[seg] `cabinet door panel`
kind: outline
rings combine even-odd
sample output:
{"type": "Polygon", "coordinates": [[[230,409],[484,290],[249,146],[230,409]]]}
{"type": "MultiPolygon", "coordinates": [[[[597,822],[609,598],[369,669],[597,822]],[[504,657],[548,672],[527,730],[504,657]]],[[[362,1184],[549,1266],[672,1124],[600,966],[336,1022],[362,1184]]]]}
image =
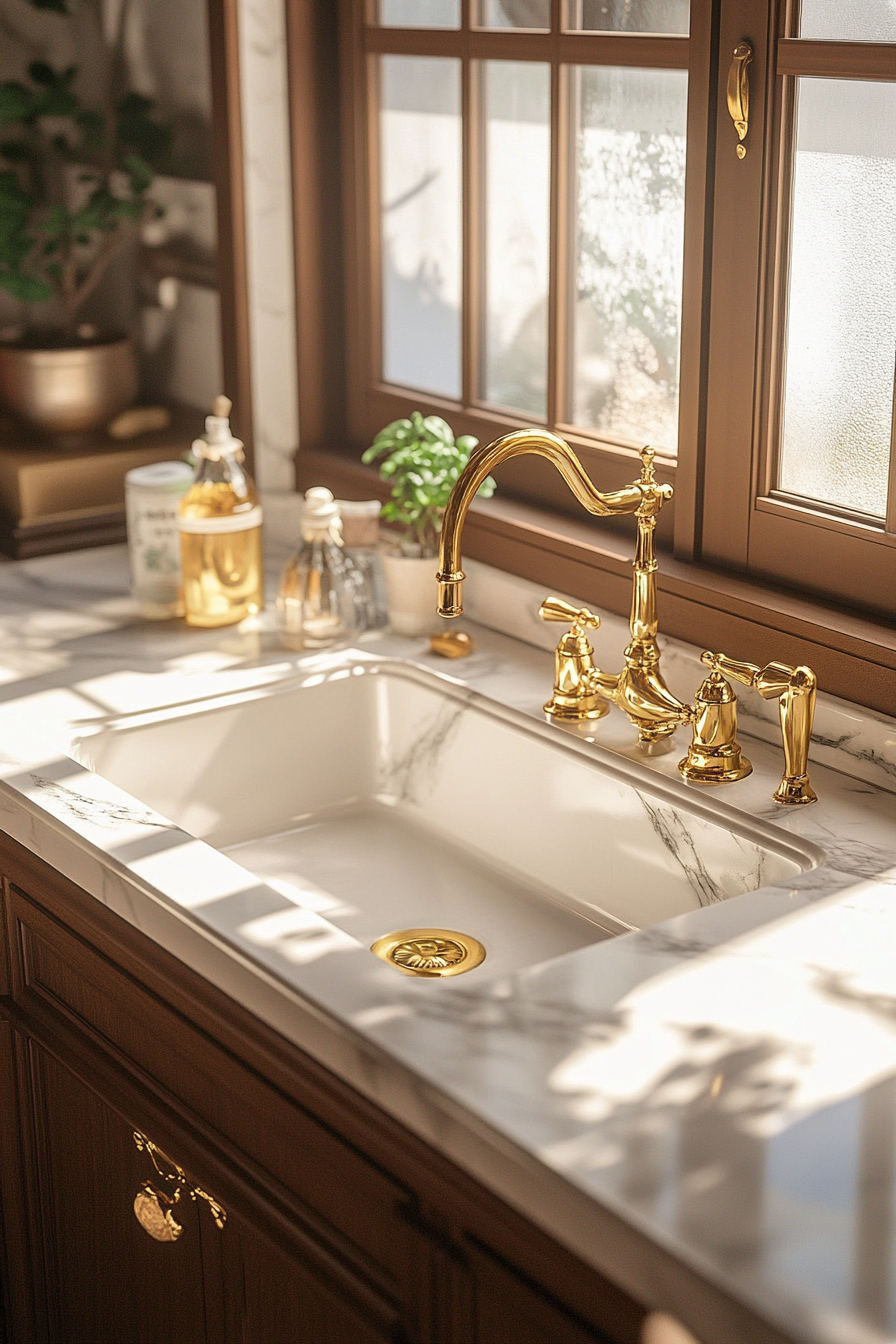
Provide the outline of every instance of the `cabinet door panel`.
{"type": "Polygon", "coordinates": [[[367,1320],[360,1310],[355,1310],[345,1295],[320,1282],[303,1262],[278,1250],[269,1240],[261,1237],[250,1224],[230,1215],[223,1244],[227,1301],[227,1344],[391,1344],[396,1339],[395,1328],[367,1320]]]}
{"type": "Polygon", "coordinates": [[[33,1041],[29,1048],[34,1105],[33,1126],[40,1227],[46,1267],[49,1335],[54,1344],[97,1344],[102,1340],[124,1344],[213,1344],[207,1337],[203,1265],[198,1218],[208,1213],[182,1199],[175,1212],[184,1232],[175,1243],[160,1243],[149,1236],[136,1219],[132,1203],[143,1181],[153,1174],[148,1157],[137,1150],[130,1125],[33,1041]]]}
{"type": "Polygon", "coordinates": [[[480,1247],[472,1246],[468,1255],[476,1286],[477,1344],[507,1344],[511,1322],[513,1344],[614,1344],[610,1336],[600,1331],[593,1330],[570,1315],[560,1305],[544,1295],[496,1258],[480,1247]]]}
{"type": "MultiPolygon", "coordinates": [[[[187,1108],[212,1126],[329,1224],[337,1249],[343,1237],[360,1252],[372,1277],[388,1292],[403,1276],[404,1228],[400,1213],[408,1194],[300,1106],[264,1081],[119,969],[46,915],[25,893],[11,886],[8,896],[13,917],[13,945],[21,949],[21,962],[14,965],[14,998],[27,1013],[60,1012],[101,1049],[114,1047],[126,1067],[135,1066],[160,1084],[184,1114],[187,1108]]],[[[322,1238],[328,1234],[326,1224],[319,1225],[322,1238]]]]}

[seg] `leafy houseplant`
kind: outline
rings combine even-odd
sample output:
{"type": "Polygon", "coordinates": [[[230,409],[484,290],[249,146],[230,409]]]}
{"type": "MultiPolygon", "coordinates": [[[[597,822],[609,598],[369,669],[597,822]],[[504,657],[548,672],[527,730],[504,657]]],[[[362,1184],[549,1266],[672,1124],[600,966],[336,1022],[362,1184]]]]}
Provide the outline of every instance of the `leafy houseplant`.
{"type": "MultiPolygon", "coordinates": [[[[438,416],[425,417],[415,410],[409,419],[398,419],[382,429],[361,459],[368,464],[381,458],[380,477],[392,485],[392,497],[381,510],[383,519],[398,524],[403,532],[399,553],[384,556],[387,599],[391,627],[398,633],[412,635],[427,634],[435,624],[436,594],[434,558],[437,554],[442,517],[452,490],[478,441],[473,435],[455,437],[449,425],[438,416]]],[[[477,492],[485,498],[493,495],[496,483],[489,476],[477,492]]]]}
{"type": "MultiPolygon", "coordinates": [[[[402,549],[405,554],[429,558],[437,556],[441,519],[454,485],[479,440],[472,436],[463,435],[456,439],[449,425],[438,416],[425,417],[416,410],[410,418],[396,420],[381,430],[361,458],[366,465],[386,456],[380,467],[380,477],[392,485],[392,498],[383,508],[381,515],[385,521],[398,523],[406,531],[402,549]]],[[[478,492],[482,497],[490,497],[495,491],[495,481],[488,476],[478,492]]]]}
{"type": "Polygon", "coordinates": [[[129,0],[119,6],[117,29],[110,42],[104,42],[102,0],[26,0],[34,8],[69,15],[71,3],[94,25],[103,55],[100,107],[89,107],[75,90],[77,66],[59,70],[40,60],[30,64],[27,82],[12,79],[0,84],[0,288],[26,305],[50,305],[51,320],[4,341],[0,372],[0,387],[7,401],[15,401],[16,381],[29,377],[19,362],[7,370],[9,348],[57,350],[108,344],[101,334],[78,324],[78,314],[118,252],[137,235],[143,222],[162,213],[148,197],[156,166],[170,151],[170,130],[152,117],[152,101],[124,88],[124,29],[129,0]]]}

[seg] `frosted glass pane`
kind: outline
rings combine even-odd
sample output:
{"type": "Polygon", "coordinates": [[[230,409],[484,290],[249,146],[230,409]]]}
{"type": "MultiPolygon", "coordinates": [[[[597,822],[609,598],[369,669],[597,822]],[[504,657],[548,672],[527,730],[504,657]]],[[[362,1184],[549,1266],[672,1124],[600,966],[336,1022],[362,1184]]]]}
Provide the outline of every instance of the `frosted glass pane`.
{"type": "Polygon", "coordinates": [[[461,395],[461,66],[457,59],[408,56],[380,57],[380,122],[383,343],[383,375],[386,381],[457,398],[461,395]]]}
{"type": "Polygon", "coordinates": [[[807,40],[896,41],[896,0],[802,0],[800,30],[799,35],[807,40]]]}
{"type": "Polygon", "coordinates": [[[545,417],[546,412],[549,258],[550,122],[550,68],[547,64],[524,62],[486,62],[484,68],[486,247],[485,301],[486,329],[483,396],[491,403],[545,417]]]}
{"type": "Polygon", "coordinates": [[[685,72],[587,66],[577,74],[577,219],[574,323],[573,421],[613,437],[651,444],[671,454],[677,447],[678,401],[685,174],[687,76],[685,72]]]}
{"type": "Polygon", "coordinates": [[[687,35],[689,31],[690,0],[568,0],[567,28],[581,31],[630,32],[676,35],[687,35]]]}
{"type": "Polygon", "coordinates": [[[880,517],[885,514],[896,345],[896,157],[892,129],[896,122],[896,89],[892,85],[842,80],[799,79],[783,428],[779,484],[787,492],[880,517]]]}
{"type": "Polygon", "coordinates": [[[379,0],[379,22],[381,26],[389,26],[427,28],[458,28],[460,24],[460,0],[379,0]]]}
{"type": "Polygon", "coordinates": [[[477,26],[488,28],[507,28],[549,31],[551,23],[550,0],[479,0],[477,26]]]}

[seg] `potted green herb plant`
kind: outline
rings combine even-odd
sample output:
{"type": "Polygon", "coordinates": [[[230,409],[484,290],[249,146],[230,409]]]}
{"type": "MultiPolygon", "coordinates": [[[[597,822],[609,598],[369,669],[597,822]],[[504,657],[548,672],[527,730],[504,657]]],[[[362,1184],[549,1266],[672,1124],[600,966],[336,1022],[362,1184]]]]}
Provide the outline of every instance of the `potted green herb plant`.
{"type": "MultiPolygon", "coordinates": [[[[383,506],[382,519],[399,527],[396,549],[384,557],[387,599],[391,628],[397,633],[412,635],[426,634],[434,628],[437,597],[435,577],[441,522],[451,491],[479,440],[467,434],[456,438],[450,426],[439,416],[426,416],[415,410],[409,419],[398,419],[381,430],[361,459],[368,464],[380,459],[380,477],[392,486],[391,499],[383,506]]],[[[491,497],[496,484],[489,476],[478,491],[482,497],[491,497]]]]}
{"type": "MultiPolygon", "coordinates": [[[[116,255],[160,209],[148,198],[156,164],[169,153],[170,130],[151,117],[152,101],[124,88],[124,24],[129,5],[120,4],[117,30],[109,43],[104,39],[102,0],[76,0],[80,17],[94,26],[103,56],[101,106],[89,107],[76,90],[77,67],[59,70],[40,60],[29,65],[28,82],[12,80],[0,84],[0,287],[41,318],[0,332],[0,397],[14,413],[44,429],[59,433],[75,433],[103,426],[134,401],[137,390],[136,356],[129,336],[101,331],[80,319],[81,310],[116,255]]],[[[33,8],[69,15],[68,0],[26,0],[33,8]]]]}

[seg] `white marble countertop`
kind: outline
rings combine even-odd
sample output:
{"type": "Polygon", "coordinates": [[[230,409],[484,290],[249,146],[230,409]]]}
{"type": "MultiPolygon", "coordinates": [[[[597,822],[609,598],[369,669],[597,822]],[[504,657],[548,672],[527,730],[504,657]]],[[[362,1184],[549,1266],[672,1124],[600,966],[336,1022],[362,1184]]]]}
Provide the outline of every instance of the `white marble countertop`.
{"type": "MultiPolygon", "coordinates": [[[[5,565],[0,571],[0,819],[3,829],[242,1002],[455,1160],[646,1305],[673,1313],[708,1344],[784,1339],[851,1344],[893,1339],[896,1328],[896,802],[896,731],[891,721],[835,702],[821,703],[811,772],[820,801],[810,808],[783,810],[770,801],[782,767],[765,707],[742,704],[741,736],[755,774],[726,790],[723,801],[819,846],[826,860],[785,887],[771,887],[698,910],[640,933],[592,945],[525,972],[466,988],[441,981],[438,996],[402,998],[353,1016],[322,1000],[300,965],[288,977],[250,958],[215,917],[215,901],[189,910],[166,890],[152,839],[165,823],[68,759],[73,725],[262,684],[293,674],[300,656],[285,653],[265,625],[207,633],[134,620],[123,547],[5,565]]],[[[477,654],[449,665],[427,653],[425,642],[367,635],[360,647],[449,674],[486,696],[538,718],[552,678],[548,652],[479,627],[477,654]]],[[[473,566],[468,591],[475,615],[519,607],[518,630],[531,618],[531,587],[473,566]]],[[[690,699],[700,676],[694,652],[670,642],[666,655],[672,689],[690,699]]],[[[637,759],[631,726],[616,711],[588,731],[604,746],[637,759]]],[[[600,633],[609,666],[619,661],[624,624],[608,616],[600,633]]],[[[679,752],[645,763],[674,779],[679,752]]],[[[552,637],[535,626],[522,632],[544,643],[552,637]]]]}

